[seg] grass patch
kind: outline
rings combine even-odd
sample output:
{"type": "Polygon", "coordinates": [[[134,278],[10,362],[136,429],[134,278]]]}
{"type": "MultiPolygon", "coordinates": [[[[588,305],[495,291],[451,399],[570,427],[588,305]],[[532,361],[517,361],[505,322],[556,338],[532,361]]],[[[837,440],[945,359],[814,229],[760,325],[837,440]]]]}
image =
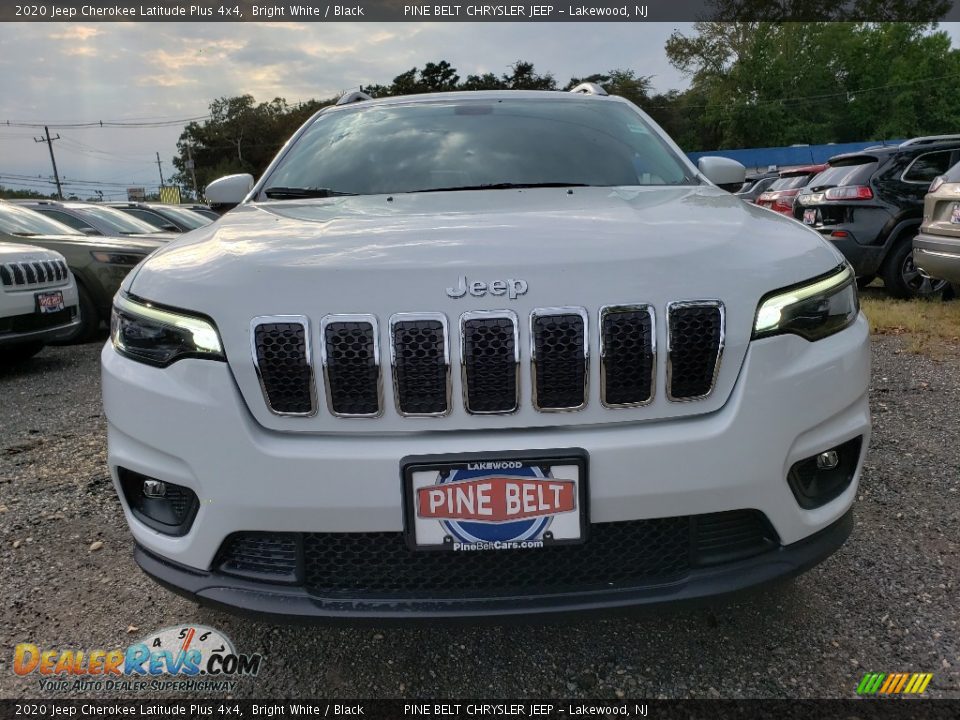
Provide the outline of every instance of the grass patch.
{"type": "Polygon", "coordinates": [[[872,332],[881,335],[906,336],[908,352],[939,356],[960,348],[960,302],[952,302],[913,300],[899,300],[888,298],[861,297],[862,309],[869,321],[872,332]]]}

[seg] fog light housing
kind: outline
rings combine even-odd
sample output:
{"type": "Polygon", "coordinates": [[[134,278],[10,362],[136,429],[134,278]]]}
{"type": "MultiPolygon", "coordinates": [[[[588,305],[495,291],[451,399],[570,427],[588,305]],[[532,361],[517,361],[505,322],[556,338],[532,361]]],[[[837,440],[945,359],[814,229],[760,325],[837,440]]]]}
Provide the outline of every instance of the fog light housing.
{"type": "Polygon", "coordinates": [[[187,487],[149,477],[139,473],[120,467],[117,471],[125,499],[132,512],[139,520],[153,529],[166,535],[181,536],[188,532],[199,508],[199,502],[196,494],[187,487]]]}
{"type": "Polygon", "coordinates": [[[840,445],[799,461],[792,466],[788,474],[788,483],[799,505],[805,509],[812,509],[822,506],[841,495],[850,486],[856,471],[861,453],[862,435],[840,445]]]}

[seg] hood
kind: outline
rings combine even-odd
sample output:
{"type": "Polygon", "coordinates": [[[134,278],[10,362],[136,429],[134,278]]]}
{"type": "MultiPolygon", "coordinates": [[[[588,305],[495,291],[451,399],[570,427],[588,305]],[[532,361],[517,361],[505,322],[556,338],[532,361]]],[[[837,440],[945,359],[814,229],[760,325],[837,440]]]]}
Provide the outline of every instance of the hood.
{"type": "MultiPolygon", "coordinates": [[[[387,319],[397,312],[443,312],[454,329],[461,313],[472,310],[511,309],[523,320],[536,308],[578,306],[587,310],[594,344],[598,308],[608,304],[650,303],[658,310],[658,347],[663,347],[666,304],[674,301],[718,299],[725,303],[727,327],[723,363],[714,394],[702,402],[661,405],[621,411],[618,420],[695,414],[719,409],[731,391],[749,341],[757,303],[764,293],[825,273],[844,261],[841,255],[813,231],[790,219],[750,205],[712,186],[668,188],[588,188],[472,191],[348,197],[241,205],[216,224],[195,231],[154,253],[124,285],[128,291],[149,300],[210,315],[219,327],[232,368],[253,412],[264,425],[281,429],[331,429],[345,425],[321,414],[310,423],[271,416],[264,408],[250,354],[250,320],[260,315],[308,315],[314,328],[325,314],[372,314],[378,317],[385,347],[387,319]],[[518,296],[458,293],[462,285],[522,280],[527,292],[518,296]]],[[[538,426],[591,421],[611,422],[609,409],[591,407],[576,413],[546,414],[521,412],[500,423],[538,426]]],[[[366,424],[370,430],[409,429],[403,418],[387,416],[366,424]]],[[[479,421],[461,412],[443,425],[452,429],[479,421]]]]}
{"type": "Polygon", "coordinates": [[[118,236],[113,237],[78,235],[45,235],[29,236],[22,238],[27,242],[35,241],[45,243],[54,243],[58,245],[68,247],[87,248],[92,251],[101,250],[150,253],[165,245],[167,241],[147,236],[138,237],[118,236]]]}
{"type": "Polygon", "coordinates": [[[47,260],[55,259],[62,260],[63,256],[57,252],[32,245],[17,243],[0,242],[0,264],[8,262],[23,262],[47,260]]]}

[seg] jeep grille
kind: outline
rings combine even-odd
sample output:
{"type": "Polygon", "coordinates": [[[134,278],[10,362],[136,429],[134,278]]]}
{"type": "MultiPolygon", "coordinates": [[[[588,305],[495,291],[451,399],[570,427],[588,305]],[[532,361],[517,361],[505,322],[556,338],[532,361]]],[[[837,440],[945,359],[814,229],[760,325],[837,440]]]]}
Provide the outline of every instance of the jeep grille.
{"type": "Polygon", "coordinates": [[[0,282],[4,286],[10,287],[29,286],[39,286],[62,282],[68,279],[69,273],[66,263],[60,260],[45,260],[43,261],[25,261],[0,264],[0,282]]]}
{"type": "MultiPolygon", "coordinates": [[[[586,406],[590,373],[589,340],[592,329],[585,308],[562,307],[532,310],[525,330],[513,311],[473,311],[464,313],[455,327],[458,333],[463,408],[470,414],[510,414],[521,404],[521,342],[529,343],[531,405],[540,412],[575,411],[586,406]]],[[[396,412],[406,417],[445,416],[453,410],[449,322],[441,313],[402,313],[391,316],[387,333],[396,412]]],[[[374,315],[328,315],[320,321],[318,339],[327,409],[333,416],[376,418],[384,413],[379,322],[374,315]]],[[[603,306],[598,315],[600,395],[603,406],[613,409],[646,405],[653,400],[657,387],[656,312],[650,304],[603,306]]],[[[266,403],[274,414],[308,416],[317,413],[316,372],[311,356],[310,320],[302,316],[256,318],[252,325],[254,359],[266,403]]],[[[666,398],[671,402],[703,400],[713,392],[724,344],[724,306],[718,301],[670,303],[667,307],[667,351],[666,398]]]]}

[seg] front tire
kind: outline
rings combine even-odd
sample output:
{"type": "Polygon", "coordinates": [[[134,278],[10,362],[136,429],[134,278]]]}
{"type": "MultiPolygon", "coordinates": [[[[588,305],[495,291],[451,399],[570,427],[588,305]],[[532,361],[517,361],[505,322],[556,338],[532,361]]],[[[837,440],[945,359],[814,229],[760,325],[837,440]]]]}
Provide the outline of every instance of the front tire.
{"type": "Polygon", "coordinates": [[[931,278],[923,274],[916,266],[913,260],[912,235],[899,237],[885,262],[881,274],[888,294],[896,298],[904,299],[917,298],[929,298],[941,295],[948,285],[947,281],[931,278]]]}
{"type": "Polygon", "coordinates": [[[79,307],[80,323],[70,335],[53,343],[55,345],[64,345],[85,343],[94,339],[100,328],[100,317],[89,293],[81,283],[77,282],[77,287],[79,299],[79,307]]]}

